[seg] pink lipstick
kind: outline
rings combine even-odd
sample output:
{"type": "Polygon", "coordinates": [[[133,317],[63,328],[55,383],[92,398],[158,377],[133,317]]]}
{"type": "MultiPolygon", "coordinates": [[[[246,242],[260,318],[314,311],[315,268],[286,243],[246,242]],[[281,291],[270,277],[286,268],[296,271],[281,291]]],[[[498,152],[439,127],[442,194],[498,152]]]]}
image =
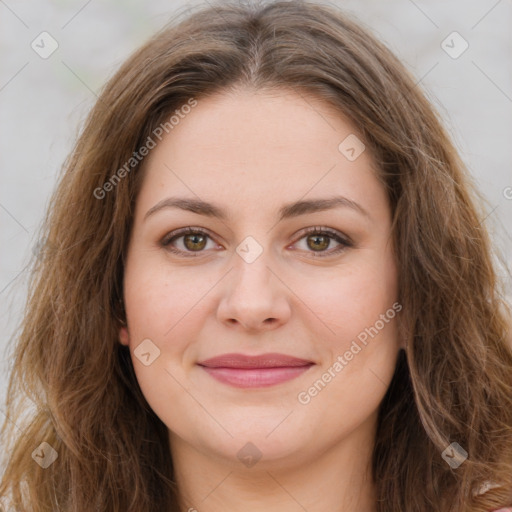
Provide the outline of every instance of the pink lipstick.
{"type": "Polygon", "coordinates": [[[211,376],[222,383],[241,388],[252,388],[272,386],[298,377],[315,364],[311,361],[277,353],[271,353],[254,356],[232,353],[228,353],[202,361],[198,364],[211,376]]]}

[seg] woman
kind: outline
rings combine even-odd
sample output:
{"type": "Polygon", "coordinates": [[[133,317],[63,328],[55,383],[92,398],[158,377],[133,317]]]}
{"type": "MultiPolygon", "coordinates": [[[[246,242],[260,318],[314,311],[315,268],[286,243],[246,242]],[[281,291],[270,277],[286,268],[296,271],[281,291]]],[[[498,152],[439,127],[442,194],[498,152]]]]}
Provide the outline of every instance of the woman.
{"type": "Polygon", "coordinates": [[[501,301],[481,209],[462,163],[434,111],[399,61],[368,33],[334,9],[305,2],[279,2],[253,7],[225,4],[205,8],[161,32],[129,58],[104,89],[85,126],[52,201],[11,378],[4,434],[10,450],[0,493],[11,510],[113,511],[326,510],[395,512],[456,511],[486,512],[512,505],[512,365],[507,306],[501,301]],[[38,406],[26,423],[22,423],[24,393],[38,406]]]}

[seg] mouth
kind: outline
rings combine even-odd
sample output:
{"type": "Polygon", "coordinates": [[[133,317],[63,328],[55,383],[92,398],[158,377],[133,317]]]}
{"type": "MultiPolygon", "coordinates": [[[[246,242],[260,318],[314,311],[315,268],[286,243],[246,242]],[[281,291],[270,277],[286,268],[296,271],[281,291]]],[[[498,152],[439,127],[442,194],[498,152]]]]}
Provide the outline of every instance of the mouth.
{"type": "Polygon", "coordinates": [[[311,361],[282,354],[271,353],[255,356],[250,356],[242,354],[224,354],[198,363],[209,375],[218,381],[239,388],[250,388],[267,387],[279,384],[295,378],[302,374],[315,364],[311,361]]]}

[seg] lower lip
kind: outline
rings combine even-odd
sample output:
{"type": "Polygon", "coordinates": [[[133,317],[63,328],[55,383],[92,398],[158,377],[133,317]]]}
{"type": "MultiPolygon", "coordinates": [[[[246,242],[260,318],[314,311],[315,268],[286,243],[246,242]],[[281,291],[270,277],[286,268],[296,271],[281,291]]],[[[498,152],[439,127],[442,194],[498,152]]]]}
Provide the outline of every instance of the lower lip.
{"type": "Polygon", "coordinates": [[[309,369],[313,364],[296,367],[285,367],[244,369],[238,368],[220,368],[202,367],[210,376],[223,383],[240,388],[252,388],[273,386],[293,379],[299,376],[309,369]]]}

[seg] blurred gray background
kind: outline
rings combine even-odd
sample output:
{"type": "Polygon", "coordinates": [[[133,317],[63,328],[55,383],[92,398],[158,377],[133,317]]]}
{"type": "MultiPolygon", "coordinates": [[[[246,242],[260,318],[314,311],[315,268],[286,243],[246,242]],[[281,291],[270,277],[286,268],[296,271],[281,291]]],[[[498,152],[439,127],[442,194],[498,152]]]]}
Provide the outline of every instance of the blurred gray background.
{"type": "MultiPolygon", "coordinates": [[[[26,291],[27,264],[37,241],[37,232],[58,172],[101,87],[128,55],[171,19],[191,6],[201,5],[202,1],[128,0],[41,0],[31,2],[0,0],[0,248],[0,318],[2,329],[0,340],[0,415],[4,409],[5,391],[10,364],[8,348],[21,317],[26,291]]],[[[512,0],[506,0],[357,0],[340,0],[330,2],[355,16],[376,34],[407,65],[440,113],[477,184],[488,200],[487,216],[482,220],[490,230],[497,248],[502,252],[510,265],[512,261],[512,153],[512,0]]],[[[510,281],[506,296],[512,297],[510,281]]]]}

